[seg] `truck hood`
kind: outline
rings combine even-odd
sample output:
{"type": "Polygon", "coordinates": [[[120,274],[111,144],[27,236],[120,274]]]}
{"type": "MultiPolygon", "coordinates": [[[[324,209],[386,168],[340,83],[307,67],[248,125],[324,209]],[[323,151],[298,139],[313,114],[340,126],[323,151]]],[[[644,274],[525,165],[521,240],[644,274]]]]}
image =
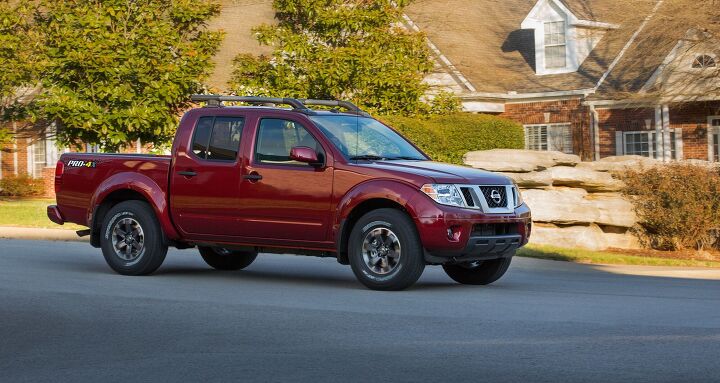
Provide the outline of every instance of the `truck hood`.
{"type": "Polygon", "coordinates": [[[431,161],[374,161],[370,166],[377,169],[429,178],[430,182],[437,183],[460,184],[487,185],[509,185],[513,182],[507,177],[502,175],[467,167],[431,161]]]}

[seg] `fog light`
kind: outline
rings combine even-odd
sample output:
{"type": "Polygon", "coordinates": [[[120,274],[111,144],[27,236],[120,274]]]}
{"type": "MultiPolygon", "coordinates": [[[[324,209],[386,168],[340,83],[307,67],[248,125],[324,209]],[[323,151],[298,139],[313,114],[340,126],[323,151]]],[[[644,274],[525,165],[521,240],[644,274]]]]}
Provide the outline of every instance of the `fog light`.
{"type": "Polygon", "coordinates": [[[456,225],[452,226],[447,229],[447,235],[449,240],[454,241],[459,241],[461,232],[461,227],[456,225]]]}

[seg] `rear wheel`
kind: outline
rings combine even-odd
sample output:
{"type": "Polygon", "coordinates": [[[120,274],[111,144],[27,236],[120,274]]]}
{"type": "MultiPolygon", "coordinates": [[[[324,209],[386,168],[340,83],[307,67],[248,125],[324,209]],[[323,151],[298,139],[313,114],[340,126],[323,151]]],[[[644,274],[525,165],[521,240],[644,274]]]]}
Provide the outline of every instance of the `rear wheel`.
{"type": "Polygon", "coordinates": [[[512,257],[490,260],[473,262],[461,264],[443,265],[443,269],[450,278],[461,284],[476,285],[486,285],[494,282],[503,276],[509,267],[512,257]]]}
{"type": "Polygon", "coordinates": [[[120,203],[111,208],[105,217],[102,227],[101,246],[105,260],[111,268],[119,274],[128,275],[144,275],[153,273],[164,261],[168,247],[164,242],[159,224],[151,207],[146,202],[133,200],[120,203]]]}
{"type": "Polygon", "coordinates": [[[421,243],[413,221],[403,212],[393,209],[379,209],[370,212],[361,217],[353,227],[348,243],[350,264],[354,273],[358,280],[370,289],[379,290],[402,290],[414,284],[422,274],[425,264],[421,243]]]}
{"type": "Polygon", "coordinates": [[[257,252],[239,251],[234,251],[218,247],[199,247],[200,254],[205,262],[212,267],[219,270],[238,270],[243,269],[251,264],[257,257],[257,252]]]}

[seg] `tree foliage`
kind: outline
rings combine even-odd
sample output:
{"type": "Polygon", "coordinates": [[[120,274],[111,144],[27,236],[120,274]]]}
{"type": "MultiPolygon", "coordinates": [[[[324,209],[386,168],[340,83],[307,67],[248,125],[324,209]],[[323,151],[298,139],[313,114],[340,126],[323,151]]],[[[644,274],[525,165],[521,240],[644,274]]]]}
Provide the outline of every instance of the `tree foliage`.
{"type": "Polygon", "coordinates": [[[188,95],[201,89],[201,80],[212,70],[211,58],[218,48],[223,34],[205,30],[205,22],[219,11],[219,5],[211,0],[196,1],[188,0],[66,0],[62,1],[44,0],[37,20],[47,51],[47,64],[42,74],[43,95],[37,99],[37,115],[59,123],[58,140],[67,145],[81,141],[99,145],[108,150],[114,150],[126,143],[140,139],[144,142],[160,144],[170,139],[174,132],[180,111],[187,106],[188,95]]]}
{"type": "Polygon", "coordinates": [[[386,0],[371,1],[361,0],[275,0],[273,5],[276,12],[277,25],[263,25],[254,29],[259,43],[273,47],[271,56],[238,55],[234,61],[234,71],[230,86],[238,94],[268,95],[301,98],[350,99],[363,106],[380,113],[411,114],[421,111],[424,106],[420,101],[428,87],[421,80],[433,68],[423,34],[401,27],[403,8],[408,4],[407,0],[396,1],[386,0]]]}

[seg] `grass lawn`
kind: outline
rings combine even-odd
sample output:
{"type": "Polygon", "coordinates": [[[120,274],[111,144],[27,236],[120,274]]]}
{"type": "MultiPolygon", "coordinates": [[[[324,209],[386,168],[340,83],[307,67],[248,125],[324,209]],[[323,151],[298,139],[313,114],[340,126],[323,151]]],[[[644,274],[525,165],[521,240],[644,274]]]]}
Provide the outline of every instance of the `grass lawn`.
{"type": "Polygon", "coordinates": [[[660,257],[653,256],[651,251],[648,256],[631,254],[624,254],[620,251],[595,251],[580,249],[571,249],[546,246],[530,245],[519,250],[517,255],[525,257],[552,260],[568,261],[577,263],[600,264],[638,265],[655,266],[692,267],[720,267],[720,262],[703,259],[693,259],[686,255],[682,258],[660,257]]]}
{"type": "Polygon", "coordinates": [[[0,226],[32,227],[43,228],[50,228],[76,230],[84,229],[84,227],[73,224],[58,225],[47,219],[46,210],[47,205],[54,204],[54,200],[50,199],[32,199],[22,200],[0,199],[0,226]]]}

